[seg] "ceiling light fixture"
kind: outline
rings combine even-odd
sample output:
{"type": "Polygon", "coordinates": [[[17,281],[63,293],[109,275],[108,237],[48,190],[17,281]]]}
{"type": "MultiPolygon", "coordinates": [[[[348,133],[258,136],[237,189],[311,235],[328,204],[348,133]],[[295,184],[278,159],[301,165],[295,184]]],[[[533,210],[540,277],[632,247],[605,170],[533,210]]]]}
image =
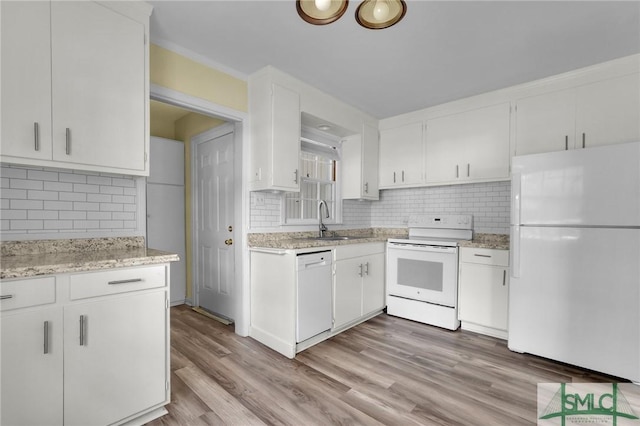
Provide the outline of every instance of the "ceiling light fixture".
{"type": "Polygon", "coordinates": [[[356,21],[362,26],[371,29],[382,29],[390,27],[400,21],[404,16],[406,12],[406,3],[402,0],[366,0],[359,5],[356,11],[356,21]]]}
{"type": "Polygon", "coordinates": [[[298,13],[302,19],[309,23],[316,25],[325,25],[333,22],[340,18],[346,11],[348,4],[348,0],[297,0],[296,7],[298,13]]]}
{"type": "MultiPolygon", "coordinates": [[[[364,0],[357,8],[355,17],[357,22],[362,26],[369,29],[382,29],[390,27],[400,21],[405,15],[407,6],[404,0],[364,0]]],[[[324,25],[329,24],[337,20],[345,13],[348,6],[348,0],[296,0],[296,9],[301,18],[307,22],[316,25],[324,25]]]]}

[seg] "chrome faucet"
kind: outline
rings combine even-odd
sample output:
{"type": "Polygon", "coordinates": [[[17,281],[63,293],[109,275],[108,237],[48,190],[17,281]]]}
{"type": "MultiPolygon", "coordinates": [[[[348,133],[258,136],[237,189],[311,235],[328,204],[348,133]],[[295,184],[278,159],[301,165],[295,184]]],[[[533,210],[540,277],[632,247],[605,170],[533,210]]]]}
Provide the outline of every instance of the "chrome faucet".
{"type": "Polygon", "coordinates": [[[326,218],[330,218],[328,207],[325,201],[324,200],[320,200],[318,204],[318,208],[319,230],[319,236],[320,238],[324,237],[324,232],[327,231],[327,227],[323,224],[322,213],[322,206],[324,205],[326,213],[326,218]]]}

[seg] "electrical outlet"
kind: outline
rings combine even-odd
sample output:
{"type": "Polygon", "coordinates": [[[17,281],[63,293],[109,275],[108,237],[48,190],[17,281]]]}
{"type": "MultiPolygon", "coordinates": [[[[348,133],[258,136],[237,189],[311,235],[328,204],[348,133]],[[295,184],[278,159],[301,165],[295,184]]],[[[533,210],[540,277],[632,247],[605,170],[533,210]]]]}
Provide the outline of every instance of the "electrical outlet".
{"type": "Polygon", "coordinates": [[[262,193],[256,193],[255,198],[255,206],[264,206],[265,204],[265,195],[262,193]]]}

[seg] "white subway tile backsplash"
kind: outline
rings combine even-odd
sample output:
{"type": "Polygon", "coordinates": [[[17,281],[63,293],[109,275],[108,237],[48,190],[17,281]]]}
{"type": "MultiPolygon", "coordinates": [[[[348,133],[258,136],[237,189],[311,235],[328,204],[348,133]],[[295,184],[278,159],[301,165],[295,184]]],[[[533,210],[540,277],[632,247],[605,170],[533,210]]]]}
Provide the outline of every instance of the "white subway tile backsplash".
{"type": "Polygon", "coordinates": [[[63,169],[30,167],[0,164],[0,173],[2,182],[0,214],[3,239],[23,239],[46,234],[45,238],[51,238],[60,235],[84,233],[93,236],[128,235],[144,235],[144,229],[139,229],[138,216],[144,209],[144,199],[140,200],[139,186],[145,184],[142,178],[93,172],[71,171],[63,169]]]}

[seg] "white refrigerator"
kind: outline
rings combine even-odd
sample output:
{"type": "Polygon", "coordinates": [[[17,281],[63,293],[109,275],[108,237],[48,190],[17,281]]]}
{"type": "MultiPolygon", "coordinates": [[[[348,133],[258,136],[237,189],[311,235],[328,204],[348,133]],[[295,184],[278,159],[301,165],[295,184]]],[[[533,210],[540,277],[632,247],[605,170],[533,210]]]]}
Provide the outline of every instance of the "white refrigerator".
{"type": "Polygon", "coordinates": [[[511,237],[511,274],[509,304],[509,331],[508,346],[512,351],[529,353],[640,382],[640,142],[515,157],[512,164],[511,237]]]}

